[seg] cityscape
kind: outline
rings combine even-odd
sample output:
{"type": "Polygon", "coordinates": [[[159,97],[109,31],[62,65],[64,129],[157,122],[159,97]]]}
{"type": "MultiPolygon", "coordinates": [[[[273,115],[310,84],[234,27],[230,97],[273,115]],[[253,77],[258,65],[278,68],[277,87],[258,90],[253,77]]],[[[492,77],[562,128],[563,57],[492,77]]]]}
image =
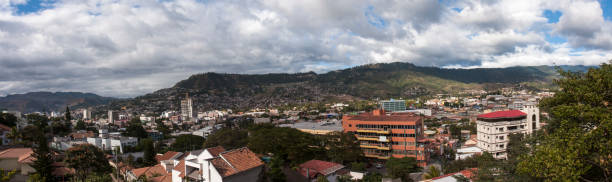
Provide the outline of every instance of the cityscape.
{"type": "Polygon", "coordinates": [[[28,0],[0,2],[0,124],[0,182],[281,182],[402,182],[531,181],[612,181],[612,44],[612,2],[592,0],[576,1],[405,1],[365,2],[343,1],[207,1],[185,0],[155,1],[43,1],[28,0]]]}

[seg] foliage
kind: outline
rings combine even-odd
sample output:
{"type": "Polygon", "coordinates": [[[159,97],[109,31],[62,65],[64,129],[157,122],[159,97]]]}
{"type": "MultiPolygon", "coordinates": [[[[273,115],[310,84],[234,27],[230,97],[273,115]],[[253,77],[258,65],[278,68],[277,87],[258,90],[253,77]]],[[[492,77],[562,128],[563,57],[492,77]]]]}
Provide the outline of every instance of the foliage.
{"type": "Polygon", "coordinates": [[[281,157],[285,162],[290,162],[291,166],[295,166],[309,160],[317,157],[324,153],[322,147],[318,146],[317,138],[311,134],[303,132],[293,128],[275,127],[268,125],[260,126],[250,130],[251,134],[248,138],[248,147],[255,152],[265,154],[271,153],[276,156],[281,157]]]}
{"type": "Polygon", "coordinates": [[[362,162],[352,162],[351,165],[351,171],[361,172],[365,172],[366,170],[366,163],[362,162]]]}
{"type": "Polygon", "coordinates": [[[612,124],[612,110],[611,105],[612,97],[612,61],[607,64],[603,64],[598,68],[592,68],[586,73],[559,71],[563,78],[554,82],[562,89],[554,97],[544,99],[540,104],[541,108],[549,113],[551,118],[547,128],[548,134],[543,136],[530,153],[520,158],[517,168],[519,173],[529,175],[547,181],[608,181],[612,180],[612,124]]]}
{"type": "Polygon", "coordinates": [[[316,182],[329,182],[329,181],[325,176],[321,175],[319,175],[316,180],[316,182]]]}
{"type": "Polygon", "coordinates": [[[138,117],[134,117],[134,118],[130,120],[126,129],[126,131],[125,135],[127,136],[136,137],[140,139],[149,137],[148,136],[148,134],[146,131],[143,127],[141,121],[138,117]]]}
{"type": "Polygon", "coordinates": [[[399,158],[395,158],[391,157],[386,163],[386,167],[390,175],[395,178],[400,178],[404,180],[409,178],[409,173],[417,172],[421,170],[421,169],[417,164],[416,158],[410,157],[399,158]]]}
{"type": "Polygon", "coordinates": [[[67,150],[65,154],[65,161],[68,167],[75,169],[77,179],[86,179],[87,176],[97,174],[103,174],[110,173],[112,170],[105,156],[104,152],[95,146],[90,144],[81,144],[72,147],[67,150]]]}
{"type": "Polygon", "coordinates": [[[224,128],[217,131],[207,136],[207,138],[203,145],[206,148],[218,146],[222,146],[226,149],[229,150],[246,146],[247,144],[247,139],[248,135],[247,131],[243,129],[238,129],[224,128]]]}
{"type": "Polygon", "coordinates": [[[286,177],[283,171],[284,165],[285,162],[284,162],[282,158],[274,156],[271,160],[268,171],[266,176],[271,180],[269,181],[278,182],[282,182],[286,181],[286,177]]]}
{"type": "Polygon", "coordinates": [[[71,127],[64,122],[58,121],[52,121],[51,127],[54,135],[64,136],[68,135],[71,131],[71,127]]]}
{"type": "Polygon", "coordinates": [[[176,151],[183,152],[194,150],[202,149],[202,144],[204,143],[205,139],[202,137],[195,135],[185,134],[187,135],[181,135],[177,137],[176,138],[175,142],[171,145],[172,150],[176,151]]]}
{"type": "Polygon", "coordinates": [[[26,117],[27,121],[37,127],[43,131],[45,131],[46,127],[49,120],[46,116],[37,114],[28,114],[26,117]]]}
{"type": "Polygon", "coordinates": [[[362,180],[364,182],[381,182],[383,177],[382,174],[378,173],[374,172],[376,173],[369,173],[364,176],[362,180]]]}
{"type": "Polygon", "coordinates": [[[143,163],[147,166],[155,165],[157,162],[156,157],[155,159],[156,154],[154,148],[154,144],[152,140],[147,138],[148,139],[143,139],[141,140],[141,144],[143,147],[144,154],[143,155],[143,163]]]}
{"type": "Polygon", "coordinates": [[[353,162],[358,161],[362,159],[364,154],[360,147],[359,141],[356,139],[355,135],[347,133],[339,132],[334,132],[327,135],[324,142],[327,153],[327,157],[329,157],[331,161],[343,164],[344,163],[353,162]]]}
{"type": "Polygon", "coordinates": [[[84,121],[79,119],[77,122],[75,127],[73,128],[76,130],[85,130],[87,129],[87,125],[86,124],[84,121]]]}
{"type": "Polygon", "coordinates": [[[30,175],[27,181],[30,182],[42,182],[47,181],[47,178],[46,177],[42,177],[40,174],[36,173],[35,173],[31,175],[30,175]]]}
{"type": "Polygon", "coordinates": [[[66,125],[69,126],[71,125],[71,121],[72,119],[69,107],[66,107],[65,114],[65,119],[64,117],[66,125]]]}
{"type": "Polygon", "coordinates": [[[2,124],[11,127],[16,126],[17,121],[17,117],[15,115],[8,113],[0,113],[0,124],[2,124]]]}
{"type": "Polygon", "coordinates": [[[432,165],[432,166],[429,167],[429,169],[423,176],[424,179],[429,179],[437,177],[441,175],[441,174],[440,170],[436,167],[432,165]]]}
{"type": "Polygon", "coordinates": [[[0,182],[7,182],[11,180],[12,178],[17,172],[16,170],[8,171],[7,171],[0,169],[0,182]]]}
{"type": "Polygon", "coordinates": [[[45,136],[43,135],[42,135],[38,137],[38,141],[36,146],[33,150],[33,154],[32,155],[35,159],[33,162],[32,166],[36,171],[37,174],[44,179],[49,179],[53,178],[52,173],[54,169],[53,163],[54,163],[53,155],[48,146],[47,140],[45,136]]]}

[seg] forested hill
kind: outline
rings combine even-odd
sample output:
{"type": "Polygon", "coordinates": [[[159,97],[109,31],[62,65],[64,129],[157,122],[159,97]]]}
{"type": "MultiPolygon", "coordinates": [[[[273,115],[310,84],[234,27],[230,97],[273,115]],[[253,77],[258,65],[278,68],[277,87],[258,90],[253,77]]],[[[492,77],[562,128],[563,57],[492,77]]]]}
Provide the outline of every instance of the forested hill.
{"type": "Polygon", "coordinates": [[[0,97],[0,109],[3,109],[15,111],[20,111],[25,113],[30,112],[60,111],[64,111],[66,106],[92,106],[96,105],[107,104],[115,98],[103,97],[92,93],[70,92],[29,92],[31,93],[9,95],[5,97],[0,97]]]}
{"type": "MultiPolygon", "coordinates": [[[[407,63],[397,63],[371,64],[320,74],[312,72],[302,73],[240,74],[206,73],[193,75],[187,79],[179,82],[173,87],[159,90],[153,93],[113,104],[114,109],[123,106],[145,108],[145,110],[160,112],[169,109],[179,109],[178,102],[187,92],[194,98],[199,108],[206,109],[266,107],[290,104],[314,102],[359,99],[388,98],[408,98],[437,93],[454,93],[474,89],[491,89],[500,87],[521,85],[534,89],[549,87],[552,79],[558,77],[555,67],[549,66],[494,68],[462,69],[449,69],[433,67],[422,67],[407,63]]],[[[584,71],[591,67],[583,66],[562,66],[563,70],[584,71]]]]}

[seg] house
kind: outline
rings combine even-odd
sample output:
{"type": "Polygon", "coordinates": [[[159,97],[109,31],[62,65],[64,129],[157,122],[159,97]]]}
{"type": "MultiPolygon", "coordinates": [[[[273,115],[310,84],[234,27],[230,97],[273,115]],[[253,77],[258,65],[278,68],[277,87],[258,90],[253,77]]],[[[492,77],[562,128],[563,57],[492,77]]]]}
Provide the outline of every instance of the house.
{"type": "Polygon", "coordinates": [[[258,181],[263,168],[264,164],[252,151],[245,147],[227,151],[221,146],[200,150],[192,151],[173,168],[172,173],[172,182],[189,181],[209,181],[213,182],[230,181],[237,181],[241,182],[246,181],[258,181]]]}
{"type": "Polygon", "coordinates": [[[462,171],[454,173],[452,173],[444,175],[430,179],[423,180],[420,182],[457,182],[459,181],[458,178],[466,178],[470,181],[472,181],[471,179],[476,176],[477,168],[473,168],[469,169],[463,170],[462,171]]]}
{"type": "Polygon", "coordinates": [[[31,162],[33,162],[33,157],[31,156],[33,152],[31,148],[10,148],[0,152],[0,169],[9,171],[14,170],[19,171],[23,175],[27,175],[31,173],[35,172],[35,169],[30,166],[31,162]]]}
{"type": "Polygon", "coordinates": [[[8,136],[11,131],[11,128],[5,125],[1,124],[0,125],[0,145],[9,145],[11,142],[9,137],[8,136]]]}
{"type": "Polygon", "coordinates": [[[298,171],[301,175],[305,177],[310,181],[316,181],[319,176],[325,177],[328,181],[333,182],[337,181],[337,176],[348,173],[348,170],[341,170],[346,167],[337,163],[330,162],[318,160],[311,160],[299,165],[298,171]]]}
{"type": "Polygon", "coordinates": [[[127,172],[127,176],[126,177],[128,181],[135,181],[139,179],[140,177],[145,176],[148,181],[157,182],[171,182],[172,180],[171,175],[162,164],[158,164],[154,166],[140,168],[131,170],[127,172]]]}

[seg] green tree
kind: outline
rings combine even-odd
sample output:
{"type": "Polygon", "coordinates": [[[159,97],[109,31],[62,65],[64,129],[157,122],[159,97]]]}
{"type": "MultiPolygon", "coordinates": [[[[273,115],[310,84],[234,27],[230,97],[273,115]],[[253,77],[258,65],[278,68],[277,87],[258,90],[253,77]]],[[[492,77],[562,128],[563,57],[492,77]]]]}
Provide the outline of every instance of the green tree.
{"type": "Polygon", "coordinates": [[[344,163],[353,162],[358,161],[362,159],[364,155],[362,150],[361,150],[359,142],[356,138],[354,134],[352,134],[341,132],[335,132],[328,135],[326,142],[327,155],[333,162],[344,163]]]}
{"type": "Polygon", "coordinates": [[[148,136],[148,134],[144,128],[143,129],[142,123],[140,119],[136,117],[134,117],[134,118],[130,120],[126,129],[126,131],[125,135],[128,136],[140,138],[140,139],[149,137],[148,136]]]}
{"type": "Polygon", "coordinates": [[[206,140],[203,145],[206,148],[218,146],[222,146],[228,150],[246,146],[247,144],[248,132],[243,129],[238,129],[224,128],[217,131],[208,136],[206,140]]]}
{"type": "Polygon", "coordinates": [[[351,171],[364,172],[366,171],[366,163],[362,162],[352,162],[351,165],[351,171]]]}
{"type": "Polygon", "coordinates": [[[76,130],[85,130],[87,129],[87,125],[86,124],[84,121],[79,119],[77,122],[75,127],[73,128],[76,130]]]}
{"type": "Polygon", "coordinates": [[[411,157],[398,158],[394,158],[392,157],[386,162],[386,166],[389,173],[392,177],[396,178],[400,178],[403,180],[408,180],[409,178],[409,173],[417,172],[421,170],[421,169],[417,164],[417,162],[415,158],[411,157]]]}
{"type": "Polygon", "coordinates": [[[69,107],[67,105],[65,113],[65,125],[69,127],[70,128],[72,124],[72,122],[71,124],[72,118],[69,107]]]}
{"type": "Polygon", "coordinates": [[[141,140],[141,144],[143,147],[144,154],[143,159],[144,164],[148,166],[153,165],[154,165],[158,162],[157,161],[155,158],[156,154],[154,150],[154,144],[152,140],[147,138],[148,139],[143,139],[141,140]]]}
{"type": "Polygon", "coordinates": [[[316,180],[318,182],[329,182],[329,181],[325,176],[321,175],[319,175],[316,180]]]}
{"type": "Polygon", "coordinates": [[[383,177],[382,174],[375,172],[373,173],[369,173],[364,176],[362,180],[364,182],[381,182],[383,177]]]}
{"type": "Polygon", "coordinates": [[[282,158],[275,156],[271,159],[271,160],[267,174],[267,176],[271,181],[276,182],[282,182],[286,181],[286,177],[283,171],[284,165],[285,162],[284,162],[282,158]]]}
{"type": "Polygon", "coordinates": [[[105,156],[104,152],[95,146],[88,144],[82,144],[71,147],[67,150],[65,154],[65,161],[68,167],[75,169],[75,176],[77,180],[84,181],[88,175],[96,175],[107,174],[111,172],[112,170],[105,156]]]}
{"type": "Polygon", "coordinates": [[[519,173],[526,174],[547,181],[612,181],[612,125],[612,65],[603,63],[599,68],[591,68],[585,73],[559,71],[562,77],[554,82],[561,88],[554,97],[543,99],[540,103],[540,107],[549,113],[551,117],[547,129],[548,134],[541,137],[530,153],[521,157],[517,167],[519,173]]]}
{"type": "Polygon", "coordinates": [[[8,171],[7,171],[0,169],[0,182],[7,182],[11,180],[12,178],[17,172],[16,170],[8,171]]]}
{"type": "Polygon", "coordinates": [[[196,135],[192,135],[186,134],[188,135],[181,135],[177,137],[176,138],[175,142],[171,145],[172,150],[177,151],[184,152],[194,150],[202,149],[203,144],[205,140],[204,138],[196,135]]]}
{"type": "Polygon", "coordinates": [[[441,175],[441,174],[440,170],[436,167],[432,165],[432,166],[429,167],[429,169],[423,176],[424,179],[429,179],[437,177],[441,175]]]}
{"type": "Polygon", "coordinates": [[[0,113],[0,124],[3,124],[7,126],[12,127],[16,126],[17,121],[17,117],[15,115],[8,113],[0,113]]]}
{"type": "Polygon", "coordinates": [[[269,126],[262,126],[256,127],[250,130],[251,135],[248,138],[248,148],[257,153],[265,153],[263,154],[271,153],[282,158],[286,162],[290,162],[292,167],[317,157],[324,158],[325,154],[324,148],[320,145],[321,143],[318,138],[311,134],[303,132],[293,128],[276,127],[267,125],[269,126]]]}
{"type": "Polygon", "coordinates": [[[49,120],[46,116],[37,114],[28,114],[26,117],[27,121],[35,126],[39,129],[44,132],[46,130],[49,120]]]}
{"type": "Polygon", "coordinates": [[[53,155],[48,146],[47,138],[43,135],[42,135],[38,137],[38,141],[36,146],[33,151],[33,152],[32,156],[36,159],[33,161],[32,167],[36,170],[36,173],[41,177],[45,179],[52,179],[52,173],[54,169],[53,163],[54,163],[53,155]]]}

